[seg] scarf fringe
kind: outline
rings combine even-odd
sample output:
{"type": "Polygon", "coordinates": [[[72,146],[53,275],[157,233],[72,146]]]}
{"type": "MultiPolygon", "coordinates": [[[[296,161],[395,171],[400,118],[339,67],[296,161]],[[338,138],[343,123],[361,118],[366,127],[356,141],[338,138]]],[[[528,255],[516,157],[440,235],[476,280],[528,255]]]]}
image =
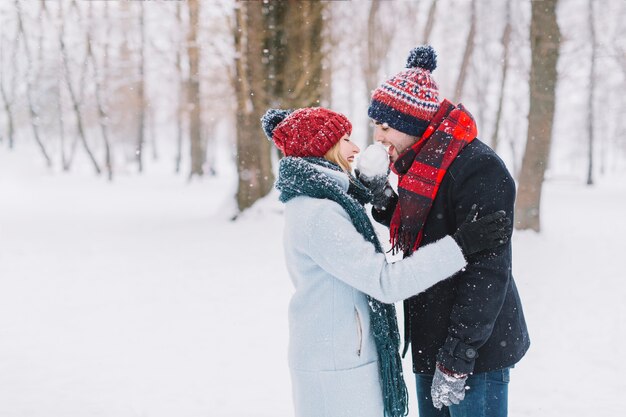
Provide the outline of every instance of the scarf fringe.
{"type": "Polygon", "coordinates": [[[413,233],[409,230],[402,230],[404,229],[401,224],[390,224],[390,235],[391,253],[394,255],[400,253],[409,254],[416,251],[421,241],[422,233],[421,229],[418,233],[413,233]]]}
{"type": "Polygon", "coordinates": [[[379,351],[380,361],[380,372],[382,379],[387,382],[382,384],[383,390],[383,397],[385,413],[385,417],[403,417],[408,415],[408,393],[403,376],[401,359],[395,346],[390,346],[379,351]]]}

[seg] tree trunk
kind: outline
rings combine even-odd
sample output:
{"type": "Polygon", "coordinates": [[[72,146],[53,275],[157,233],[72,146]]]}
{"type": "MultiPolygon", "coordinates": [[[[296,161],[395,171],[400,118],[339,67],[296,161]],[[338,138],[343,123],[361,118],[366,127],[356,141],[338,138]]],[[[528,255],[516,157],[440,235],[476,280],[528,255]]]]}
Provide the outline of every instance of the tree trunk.
{"type": "Polygon", "coordinates": [[[422,39],[422,44],[428,44],[434,25],[436,18],[437,0],[432,0],[429,10],[427,20],[426,22],[422,39]]]}
{"type": "MultiPolygon", "coordinates": [[[[15,132],[14,123],[15,117],[13,111],[13,106],[16,96],[16,74],[18,74],[17,64],[18,64],[17,54],[19,46],[20,33],[18,28],[15,34],[13,42],[13,48],[11,56],[9,57],[12,67],[12,74],[8,81],[10,88],[9,92],[5,87],[4,71],[0,69],[0,94],[2,98],[7,121],[7,131],[6,136],[9,149],[13,149],[14,145],[15,132]]],[[[4,42],[4,26],[0,30],[0,68],[4,68],[5,57],[4,42]]]]}
{"type": "Polygon", "coordinates": [[[202,141],[201,116],[200,85],[199,67],[200,59],[198,43],[198,27],[200,8],[199,0],[188,0],[189,16],[189,28],[187,41],[189,64],[188,93],[190,133],[191,167],[189,178],[191,178],[195,175],[199,176],[203,176],[204,172],[203,168],[206,156],[202,141]]]}
{"type": "Polygon", "coordinates": [[[531,51],[530,93],[527,141],[520,174],[519,189],[515,213],[517,229],[530,229],[540,232],[540,205],[542,185],[547,164],[549,160],[555,104],[555,93],[557,78],[557,65],[560,42],[560,32],[557,21],[556,12],[557,0],[545,0],[531,2],[532,14],[530,31],[531,51]]]}
{"type": "Polygon", "coordinates": [[[15,0],[15,4],[17,15],[19,32],[24,45],[24,48],[27,65],[26,86],[29,114],[34,137],[37,144],[45,160],[48,167],[52,167],[52,160],[49,155],[44,144],[41,139],[39,132],[38,122],[39,116],[37,112],[35,102],[33,98],[33,87],[32,83],[33,75],[32,73],[33,67],[32,57],[28,43],[28,38],[25,31],[22,16],[22,12],[20,2],[19,0],[15,0]]]}
{"type": "Polygon", "coordinates": [[[466,46],[463,57],[458,78],[456,83],[453,101],[455,104],[458,103],[462,96],[464,85],[467,75],[473,51],[476,31],[476,0],[472,0],[471,7],[471,18],[470,29],[467,38],[466,46]]]}
{"type": "Polygon", "coordinates": [[[322,44],[324,2],[301,2],[289,1],[283,2],[273,1],[264,6],[267,17],[261,22],[265,32],[262,41],[270,56],[274,55],[278,58],[270,61],[277,80],[266,92],[267,98],[267,103],[276,103],[279,107],[291,108],[319,106],[323,88],[323,72],[322,67],[325,51],[322,44]],[[272,22],[275,22],[276,28],[272,29],[272,22]]]}
{"type": "MultiPolygon", "coordinates": [[[[65,122],[64,115],[64,110],[62,93],[63,89],[63,77],[57,77],[56,90],[56,96],[59,115],[58,119],[59,125],[59,143],[62,171],[69,171],[70,164],[66,152],[65,122]]],[[[57,11],[57,22],[61,22],[64,18],[62,5],[60,2],[57,11]]]]}
{"type": "MultiPolygon", "coordinates": [[[[93,37],[91,33],[93,20],[92,2],[89,2],[89,25],[87,28],[87,39],[88,57],[93,65],[95,88],[95,95],[98,114],[98,120],[102,135],[105,153],[105,166],[107,173],[107,177],[109,181],[113,181],[113,172],[111,150],[107,121],[108,115],[105,109],[104,99],[101,92],[106,91],[106,78],[109,67],[108,63],[109,57],[109,40],[105,39],[103,47],[104,62],[102,71],[99,70],[98,63],[93,53],[92,44],[93,37]]],[[[108,24],[108,2],[104,3],[104,19],[108,24]]]]}
{"type": "MultiPolygon", "coordinates": [[[[327,49],[324,53],[322,65],[322,80],[320,104],[323,107],[332,108],[332,85],[333,63],[333,55],[331,50],[327,49]]],[[[322,43],[326,45],[327,48],[332,48],[333,40],[332,31],[330,30],[333,20],[332,7],[329,7],[324,10],[325,15],[323,16],[324,22],[324,30],[322,43]]]]}
{"type": "MultiPolygon", "coordinates": [[[[13,103],[15,97],[15,93],[10,98],[4,85],[4,71],[0,71],[0,95],[2,96],[7,122],[7,134],[6,136],[9,149],[12,149],[14,145],[14,126],[13,103]]],[[[0,68],[3,68],[4,64],[4,45],[2,33],[0,30],[0,68]]],[[[17,48],[17,41],[18,37],[16,35],[16,40],[13,48],[17,48]]],[[[13,65],[16,65],[16,60],[13,60],[13,65]]],[[[14,82],[9,85],[15,86],[14,82]]],[[[13,74],[18,73],[15,70],[13,74]]]]}
{"type": "MultiPolygon", "coordinates": [[[[177,128],[176,135],[176,145],[175,168],[175,172],[179,173],[181,169],[182,155],[183,131],[184,115],[186,112],[185,85],[186,82],[183,74],[182,63],[182,46],[180,40],[178,40],[176,48],[176,67],[179,91],[178,92],[178,103],[176,115],[176,124],[177,128]]],[[[183,26],[181,11],[181,2],[176,2],[176,20],[179,30],[182,30],[183,26]]]]}
{"type": "Polygon", "coordinates": [[[14,145],[14,118],[12,108],[12,102],[8,98],[5,91],[4,87],[0,86],[0,91],[2,95],[4,101],[4,105],[7,121],[7,140],[9,149],[13,149],[14,145]]]}
{"type": "Polygon", "coordinates": [[[587,185],[593,185],[594,181],[593,177],[594,157],[594,119],[595,115],[594,110],[595,90],[596,86],[595,77],[595,69],[597,53],[596,36],[596,32],[594,18],[594,13],[593,0],[588,0],[588,15],[590,32],[591,54],[588,97],[588,156],[587,179],[587,185]]]}
{"type": "MultiPolygon", "coordinates": [[[[64,22],[61,20],[59,31],[59,43],[62,61],[65,74],[65,79],[72,105],[76,118],[78,132],[80,140],[98,176],[101,172],[99,165],[93,153],[90,148],[87,140],[83,122],[83,117],[81,108],[82,102],[77,95],[72,84],[72,74],[69,65],[69,59],[65,45],[64,36],[64,22]]],[[[85,56],[81,78],[84,79],[84,75],[86,71],[86,63],[88,59],[88,52],[85,56]]],[[[85,89],[81,86],[81,96],[85,89]]],[[[78,6],[74,3],[74,8],[75,6],[78,12],[78,6]]],[[[59,3],[59,7],[62,7],[62,3],[59,3]]],[[[85,47],[89,48],[88,43],[85,47]]]]}
{"type": "Polygon", "coordinates": [[[237,0],[235,8],[236,26],[234,33],[236,78],[235,88],[237,103],[237,152],[239,181],[237,195],[238,209],[243,211],[270,191],[274,181],[271,163],[271,142],[265,140],[259,121],[263,113],[270,107],[295,108],[319,105],[323,89],[323,66],[325,50],[323,46],[323,14],[325,6],[323,2],[307,2],[285,1],[255,2],[237,0]]]}
{"type": "Polygon", "coordinates": [[[263,50],[263,4],[259,2],[248,2],[237,0],[236,19],[237,23],[235,33],[236,65],[236,79],[240,81],[235,84],[237,103],[237,139],[238,179],[237,203],[240,211],[250,207],[253,203],[267,194],[271,189],[273,182],[273,176],[270,157],[271,145],[263,136],[259,120],[265,110],[266,96],[263,91],[264,71],[269,67],[262,64],[263,50]]]}
{"type": "Polygon", "coordinates": [[[146,123],[146,111],[147,101],[145,95],[145,12],[143,2],[139,2],[139,28],[140,34],[139,57],[139,71],[137,84],[138,106],[138,130],[135,154],[139,173],[143,172],[144,168],[144,160],[143,156],[145,143],[146,123]]]}
{"type": "MultiPolygon", "coordinates": [[[[366,62],[363,68],[366,87],[366,98],[369,102],[372,93],[379,83],[378,74],[380,67],[385,59],[389,50],[388,46],[393,37],[393,25],[384,25],[382,20],[379,15],[381,0],[371,0],[368,18],[367,31],[367,39],[366,62]]],[[[369,126],[370,122],[368,121],[366,143],[368,145],[374,143],[373,134],[373,129],[369,126]]]]}
{"type": "Polygon", "coordinates": [[[509,49],[512,31],[511,18],[511,14],[510,10],[511,6],[511,0],[507,0],[506,7],[506,22],[502,39],[503,50],[502,61],[502,71],[500,83],[500,90],[494,128],[491,140],[491,146],[494,151],[497,151],[500,125],[502,114],[507,76],[509,61],[509,49]]]}

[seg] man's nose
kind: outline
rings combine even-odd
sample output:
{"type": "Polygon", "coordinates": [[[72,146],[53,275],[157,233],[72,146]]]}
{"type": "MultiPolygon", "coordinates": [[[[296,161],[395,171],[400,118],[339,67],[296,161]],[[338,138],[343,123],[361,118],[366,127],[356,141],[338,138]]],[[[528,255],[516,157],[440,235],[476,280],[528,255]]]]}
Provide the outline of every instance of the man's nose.
{"type": "Polygon", "coordinates": [[[383,140],[382,136],[379,129],[377,128],[376,128],[373,135],[375,141],[380,142],[384,141],[383,140]]]}

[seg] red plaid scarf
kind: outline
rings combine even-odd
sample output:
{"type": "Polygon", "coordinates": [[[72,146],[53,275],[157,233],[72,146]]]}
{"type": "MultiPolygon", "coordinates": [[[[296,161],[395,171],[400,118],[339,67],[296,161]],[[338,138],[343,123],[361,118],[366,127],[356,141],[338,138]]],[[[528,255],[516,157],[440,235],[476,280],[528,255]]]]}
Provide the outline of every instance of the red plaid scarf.
{"type": "Polygon", "coordinates": [[[423,227],[444,176],[448,168],[463,148],[477,136],[477,126],[472,116],[461,104],[455,106],[445,98],[422,137],[410,148],[403,153],[390,168],[399,176],[398,190],[399,200],[391,221],[390,232],[393,253],[400,251],[409,254],[418,248],[423,236],[423,227]]]}

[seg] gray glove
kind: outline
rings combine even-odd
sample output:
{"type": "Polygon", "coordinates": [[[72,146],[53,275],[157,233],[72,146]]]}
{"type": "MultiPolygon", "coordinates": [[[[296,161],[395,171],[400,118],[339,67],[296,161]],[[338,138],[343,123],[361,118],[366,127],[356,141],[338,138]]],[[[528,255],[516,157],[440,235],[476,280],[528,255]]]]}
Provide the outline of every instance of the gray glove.
{"type": "Polygon", "coordinates": [[[441,409],[443,405],[448,406],[454,404],[458,404],[465,398],[465,384],[468,376],[464,374],[457,374],[444,368],[443,366],[438,363],[435,372],[431,388],[431,395],[433,404],[437,409],[441,409]]]}
{"type": "Polygon", "coordinates": [[[386,175],[378,175],[371,177],[366,176],[356,169],[355,171],[356,176],[363,185],[371,192],[373,197],[372,204],[377,210],[383,210],[387,207],[389,202],[393,197],[395,193],[389,183],[386,175]]]}

